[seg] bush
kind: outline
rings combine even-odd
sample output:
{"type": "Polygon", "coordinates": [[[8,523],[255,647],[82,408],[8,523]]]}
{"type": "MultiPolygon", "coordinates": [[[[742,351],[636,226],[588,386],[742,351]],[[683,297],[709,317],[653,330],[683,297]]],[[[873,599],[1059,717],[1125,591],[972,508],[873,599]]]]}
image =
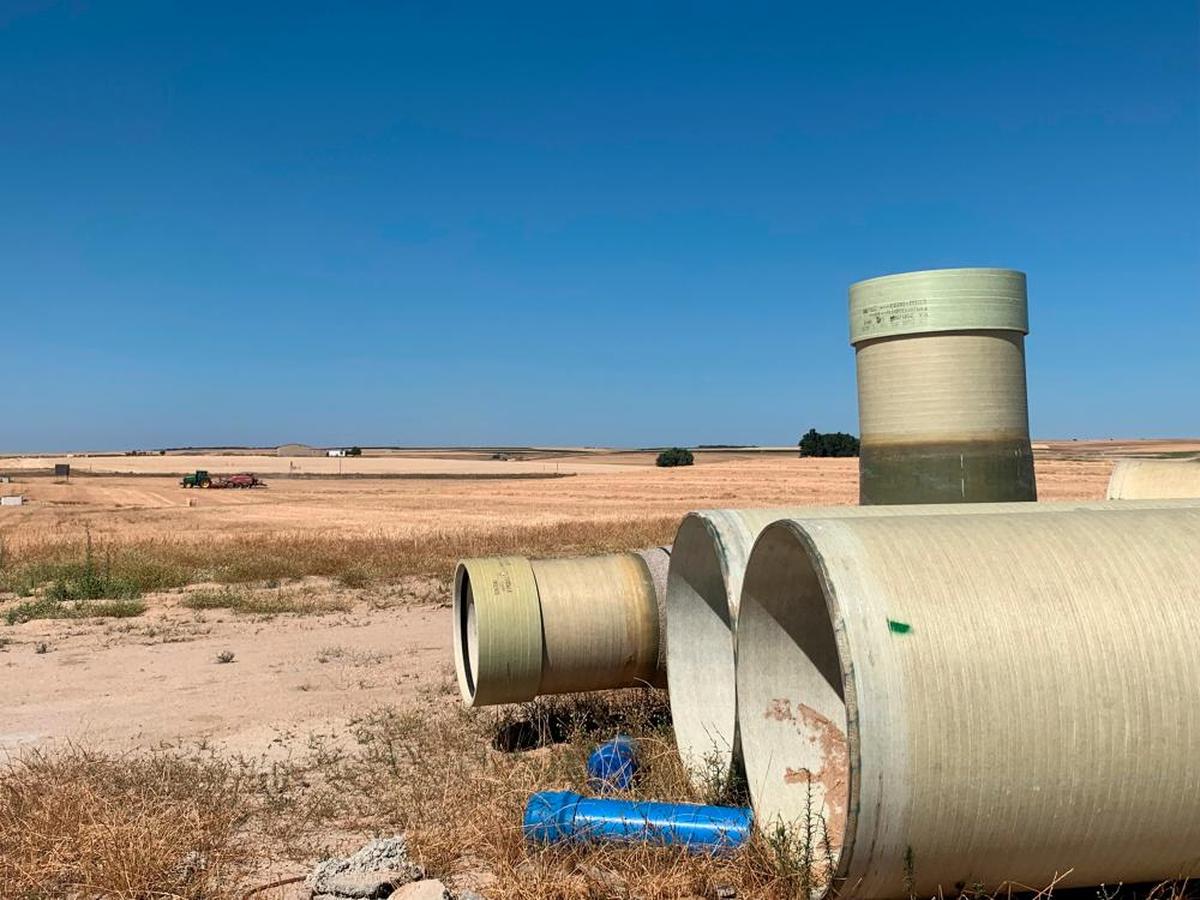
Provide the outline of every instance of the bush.
{"type": "Polygon", "coordinates": [[[657,456],[656,465],[660,467],[691,466],[694,461],[693,455],[688,449],[677,447],[673,447],[663,451],[657,456]]]}
{"type": "Polygon", "coordinates": [[[359,446],[354,446],[348,449],[346,456],[358,457],[362,455],[362,450],[359,446]]]}
{"type": "Polygon", "coordinates": [[[800,457],[858,457],[860,448],[860,440],[851,434],[839,432],[833,433],[819,433],[813,428],[804,435],[799,442],[800,457]]]}

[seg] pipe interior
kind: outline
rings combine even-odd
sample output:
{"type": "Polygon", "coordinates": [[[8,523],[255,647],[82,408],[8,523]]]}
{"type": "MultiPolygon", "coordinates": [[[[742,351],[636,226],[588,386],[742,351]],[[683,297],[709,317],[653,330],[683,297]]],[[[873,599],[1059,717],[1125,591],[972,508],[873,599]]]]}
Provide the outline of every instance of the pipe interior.
{"type": "Polygon", "coordinates": [[[473,699],[476,692],[475,674],[478,670],[479,658],[478,623],[469,571],[465,566],[459,568],[456,580],[455,603],[457,648],[461,664],[459,668],[468,696],[473,699]]]}
{"type": "Polygon", "coordinates": [[[782,827],[795,839],[809,843],[817,875],[827,880],[835,875],[848,834],[853,835],[854,817],[851,811],[851,751],[857,748],[857,728],[849,719],[843,692],[847,661],[840,659],[829,600],[809,552],[797,531],[785,522],[764,530],[750,557],[743,587],[738,625],[738,677],[740,742],[758,827],[770,834],[782,827]]]}
{"type": "Polygon", "coordinates": [[[733,764],[736,741],[736,696],[734,647],[725,573],[716,537],[701,518],[689,516],[683,521],[673,546],[667,590],[667,675],[674,728],[679,752],[695,781],[728,779],[733,764]]]}

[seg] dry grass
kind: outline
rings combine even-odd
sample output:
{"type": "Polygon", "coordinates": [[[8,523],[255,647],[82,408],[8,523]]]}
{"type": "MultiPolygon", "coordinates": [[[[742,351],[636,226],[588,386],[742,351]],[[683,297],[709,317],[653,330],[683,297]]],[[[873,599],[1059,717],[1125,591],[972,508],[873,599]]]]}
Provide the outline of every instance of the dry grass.
{"type": "MultiPolygon", "coordinates": [[[[540,790],[574,790],[586,794],[586,755],[595,743],[621,733],[633,735],[639,742],[643,776],[625,796],[634,799],[737,803],[740,798],[695,791],[687,780],[673,743],[665,693],[641,690],[549,699],[492,713],[472,713],[457,707],[436,712],[382,708],[352,723],[353,750],[321,739],[310,743],[308,756],[288,769],[272,770],[274,840],[302,855],[314,832],[332,824],[343,831],[367,834],[407,832],[413,853],[430,874],[457,888],[473,888],[485,896],[518,900],[583,900],[587,898],[675,898],[729,896],[767,900],[808,897],[811,888],[818,887],[820,862],[794,840],[757,834],[748,846],[727,855],[714,856],[655,846],[530,846],[522,830],[523,807],[531,794],[540,790]]],[[[1184,884],[1165,883],[1157,886],[1059,891],[1054,884],[1039,891],[1013,885],[993,893],[968,888],[960,896],[974,900],[994,900],[1032,894],[1043,900],[1057,894],[1088,900],[1144,897],[1156,900],[1184,900],[1193,896],[1184,884]]],[[[906,896],[906,885],[896,884],[897,896],[906,896]]]]}
{"type": "MultiPolygon", "coordinates": [[[[739,898],[806,898],[812,875],[797,868],[786,847],[757,835],[746,848],[717,857],[653,846],[594,846],[534,847],[526,842],[521,825],[524,802],[537,789],[585,790],[585,756],[593,743],[622,732],[639,739],[644,776],[627,797],[710,802],[718,798],[696,794],[687,783],[671,739],[664,695],[651,691],[628,691],[600,697],[561,698],[484,715],[441,706],[418,710],[379,709],[351,724],[352,745],[336,736],[314,737],[300,756],[282,762],[157,754],[137,757],[109,756],[76,748],[28,753],[0,773],[0,895],[6,898],[81,897],[229,900],[242,897],[262,859],[292,859],[298,875],[325,853],[325,836],[407,833],[413,853],[428,872],[460,889],[470,887],[490,897],[532,900],[713,897],[723,888],[739,898]],[[512,753],[496,746],[526,748],[512,753]]],[[[1041,890],[963,891],[962,897],[997,900],[1018,894],[1112,900],[1119,896],[1179,900],[1194,896],[1183,883],[1135,889],[1041,890]]]]}
{"type": "Polygon", "coordinates": [[[233,766],[214,759],[183,759],[165,755],[113,757],[70,746],[57,752],[32,752],[7,765],[0,776],[0,896],[7,898],[63,897],[150,898],[210,898],[234,890],[247,861],[237,834],[248,812],[249,781],[233,766]]]}
{"type": "MultiPolygon", "coordinates": [[[[319,576],[337,577],[346,587],[359,587],[412,575],[448,576],[460,557],[504,555],[554,556],[611,552],[668,542],[678,524],[677,517],[661,516],[617,521],[515,526],[484,530],[456,529],[408,538],[389,535],[349,536],[336,532],[233,535],[200,542],[161,538],[97,545],[92,552],[105,559],[107,577],[133,591],[152,591],[205,582],[245,583],[319,576]]],[[[0,552],[0,590],[25,596],[78,570],[87,554],[87,538],[82,532],[73,536],[47,535],[0,552]]]]}
{"type": "MultiPolygon", "coordinates": [[[[455,841],[463,838],[494,876],[494,895],[518,898],[582,898],[600,896],[662,897],[711,896],[719,888],[733,888],[740,897],[791,897],[793,885],[780,877],[766,846],[756,842],[747,848],[725,856],[694,854],[681,849],[646,846],[533,848],[526,843],[520,823],[527,798],[536,790],[569,789],[585,792],[585,754],[596,738],[613,736],[608,728],[587,739],[547,750],[533,751],[516,760],[496,757],[493,752],[476,753],[468,777],[434,779],[397,790],[411,805],[411,829],[415,846],[433,869],[450,877],[456,868],[455,841]],[[442,796],[470,812],[462,820],[450,821],[438,809],[442,796]]],[[[644,729],[628,723],[616,727],[639,736],[647,776],[630,795],[646,799],[707,800],[691,794],[668,734],[656,729],[644,729]]]]}
{"type": "MultiPolygon", "coordinates": [[[[760,841],[736,853],[718,857],[653,846],[538,848],[527,844],[521,825],[525,802],[537,790],[566,789],[587,792],[585,757],[594,742],[623,732],[639,738],[645,776],[627,796],[646,799],[711,800],[694,794],[685,777],[671,738],[665,695],[652,691],[627,691],[603,697],[590,696],[544,701],[494,714],[475,714],[456,708],[432,714],[383,708],[351,724],[356,746],[352,752],[335,752],[325,745],[315,745],[304,767],[304,782],[315,786],[293,808],[292,819],[315,815],[348,830],[407,832],[414,853],[433,876],[482,890],[486,896],[537,899],[617,896],[659,898],[711,895],[717,887],[734,887],[740,897],[791,897],[795,886],[774,864],[771,848],[760,841]],[[497,744],[528,748],[516,753],[497,750],[497,744]]],[[[289,837],[303,847],[297,832],[289,837]]]]}
{"type": "Polygon", "coordinates": [[[682,798],[690,795],[670,740],[664,698],[657,692],[630,691],[607,700],[592,697],[540,703],[496,715],[473,715],[457,708],[434,712],[379,710],[351,724],[354,746],[348,749],[331,740],[314,739],[302,757],[285,763],[156,755],[139,758],[110,757],[73,748],[60,752],[32,753],[11,764],[0,789],[0,896],[18,898],[77,894],[121,898],[233,898],[241,895],[253,866],[249,848],[295,859],[300,873],[322,852],[322,837],[330,831],[368,834],[407,831],[413,852],[429,872],[461,887],[473,882],[486,896],[511,898],[680,897],[733,886],[741,897],[791,897],[763,844],[720,858],[655,847],[530,847],[520,826],[525,800],[536,790],[556,788],[584,789],[586,753],[593,741],[620,731],[640,738],[646,777],[632,796],[682,798]],[[535,747],[521,753],[494,749],[496,734],[518,734],[535,747]]]}

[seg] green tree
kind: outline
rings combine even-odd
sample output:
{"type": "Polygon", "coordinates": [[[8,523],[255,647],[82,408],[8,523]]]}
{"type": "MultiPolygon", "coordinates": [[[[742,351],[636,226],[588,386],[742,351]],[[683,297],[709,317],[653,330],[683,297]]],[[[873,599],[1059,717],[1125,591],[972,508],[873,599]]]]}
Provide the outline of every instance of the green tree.
{"type": "Polygon", "coordinates": [[[840,432],[830,433],[818,433],[815,428],[811,428],[799,441],[800,457],[858,457],[860,450],[860,442],[858,438],[850,434],[840,432]]]}
{"type": "Polygon", "coordinates": [[[694,461],[693,455],[688,449],[679,447],[672,447],[663,451],[657,456],[656,463],[657,467],[665,467],[688,466],[692,465],[694,461]]]}

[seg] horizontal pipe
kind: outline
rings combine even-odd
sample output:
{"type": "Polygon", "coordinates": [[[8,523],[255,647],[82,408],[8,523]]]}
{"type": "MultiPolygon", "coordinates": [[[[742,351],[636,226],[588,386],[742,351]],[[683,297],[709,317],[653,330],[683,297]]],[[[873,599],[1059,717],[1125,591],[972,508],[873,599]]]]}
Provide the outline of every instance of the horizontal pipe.
{"type": "MultiPolygon", "coordinates": [[[[1038,513],[1084,508],[1130,508],[1129,503],[1108,504],[1091,502],[955,504],[858,507],[798,507],[778,509],[709,510],[691,513],[683,520],[674,541],[666,592],[668,648],[667,675],[676,743],[690,777],[698,788],[726,782],[740,771],[735,678],[736,628],[743,576],[753,544],[763,529],[776,520],[792,518],[891,517],[917,515],[1038,513]]],[[[1187,501],[1138,501],[1137,509],[1194,505],[1187,501]]]]}
{"type": "Polygon", "coordinates": [[[820,851],[812,874],[826,886],[864,898],[942,895],[968,883],[990,893],[1009,883],[1034,887],[1149,882],[1200,875],[1200,506],[1154,509],[1080,509],[1037,515],[978,515],[786,520],[771,525],[759,536],[746,567],[738,627],[738,714],[747,781],[759,827],[809,836],[820,851]]]}
{"type": "Polygon", "coordinates": [[[719,852],[731,850],[745,843],[752,829],[752,814],[749,809],[689,804],[590,798],[566,791],[545,791],[533,794],[527,803],[524,815],[524,830],[528,839],[538,843],[583,842],[604,842],[682,846],[695,851],[719,852]]]}
{"type": "Polygon", "coordinates": [[[1107,495],[1109,499],[1200,498],[1200,458],[1185,460],[1127,459],[1116,461],[1108,486],[1107,495]]]}
{"type": "Polygon", "coordinates": [[[669,549],[653,548],[645,551],[563,559],[533,560],[522,557],[467,558],[458,564],[453,587],[453,651],[460,692],[467,707],[530,701],[539,695],[589,691],[645,685],[665,686],[665,652],[662,619],[669,549]]]}

